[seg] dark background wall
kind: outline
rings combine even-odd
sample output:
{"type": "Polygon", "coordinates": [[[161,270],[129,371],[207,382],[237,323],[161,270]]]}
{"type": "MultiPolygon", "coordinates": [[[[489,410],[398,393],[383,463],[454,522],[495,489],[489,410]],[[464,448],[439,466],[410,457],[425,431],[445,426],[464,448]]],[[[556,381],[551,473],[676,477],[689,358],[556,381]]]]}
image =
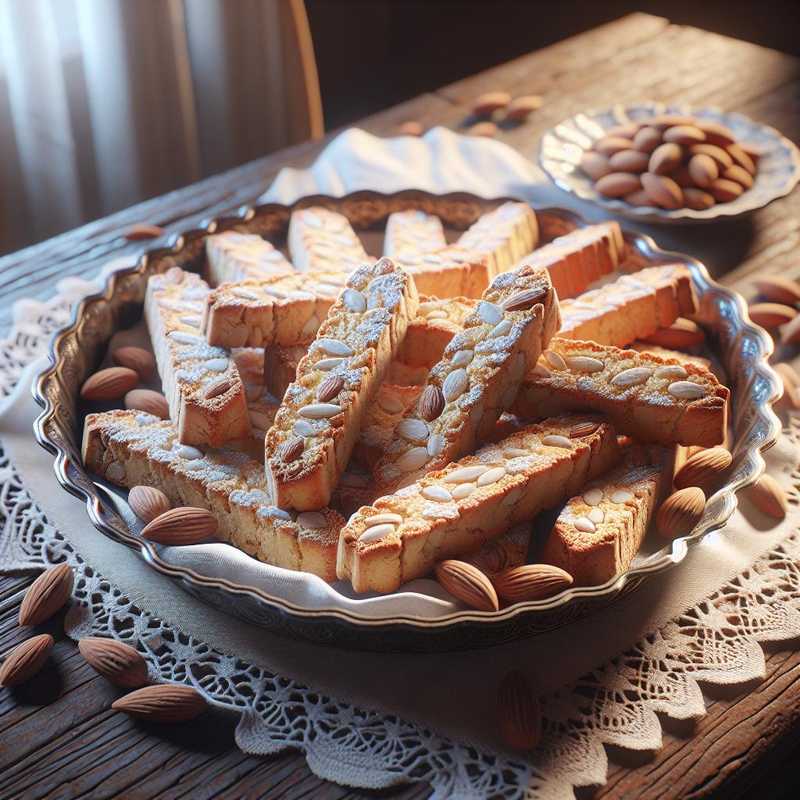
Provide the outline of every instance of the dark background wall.
{"type": "Polygon", "coordinates": [[[326,125],[329,130],[386,107],[634,11],[642,11],[663,16],[676,23],[691,25],[800,55],[800,0],[655,0],[637,3],[624,0],[559,0],[522,2],[501,0],[306,0],[319,70],[326,125]]]}

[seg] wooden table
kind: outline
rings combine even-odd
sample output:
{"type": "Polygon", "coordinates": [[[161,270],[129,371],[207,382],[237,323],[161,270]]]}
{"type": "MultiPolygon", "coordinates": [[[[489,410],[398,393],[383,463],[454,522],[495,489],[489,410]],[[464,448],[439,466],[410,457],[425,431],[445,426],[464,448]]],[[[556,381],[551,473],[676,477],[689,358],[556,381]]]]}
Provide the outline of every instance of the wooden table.
{"type": "MultiPolygon", "coordinates": [[[[55,620],[55,669],[41,678],[46,694],[0,692],[0,797],[103,797],[121,795],[130,798],[226,797],[351,798],[376,796],[324,783],[309,773],[302,756],[294,752],[271,758],[246,757],[233,745],[233,720],[217,714],[188,725],[160,729],[136,723],[108,708],[118,693],[87,666],[55,620]]],[[[427,127],[438,124],[458,129],[469,121],[469,101],[482,91],[499,88],[518,94],[543,94],[546,103],[526,125],[502,131],[499,138],[531,156],[538,137],[548,127],[580,109],[647,99],[714,105],[739,110],[775,127],[797,142],[800,138],[800,59],[644,14],[634,14],[361,120],[357,125],[380,135],[391,135],[404,120],[415,119],[427,127]]],[[[666,719],[663,749],[632,760],[628,753],[612,752],[607,785],[589,794],[595,797],[647,798],[740,797],[758,783],[758,797],[797,796],[798,780],[784,794],[771,793],[790,772],[784,768],[800,745],[800,652],[776,647],[767,653],[767,679],[750,692],[713,690],[705,717],[689,728],[666,719]]],[[[137,249],[121,236],[129,225],[140,222],[156,223],[173,232],[257,198],[283,166],[305,166],[317,155],[325,141],[298,145],[205,181],[142,204],[0,259],[0,281],[4,302],[0,314],[0,331],[9,323],[11,300],[26,296],[48,296],[56,280],[67,275],[90,275],[108,258],[137,249]]],[[[758,271],[800,275],[800,191],[742,222],[686,232],[685,251],[694,253],[708,235],[731,238],[735,245],[728,263],[709,264],[727,282],[745,288],[748,274],[758,271]]],[[[30,579],[17,577],[0,579],[0,653],[26,637],[15,625],[20,598],[30,579]]],[[[395,798],[427,797],[428,787],[412,786],[388,793],[395,798]]]]}

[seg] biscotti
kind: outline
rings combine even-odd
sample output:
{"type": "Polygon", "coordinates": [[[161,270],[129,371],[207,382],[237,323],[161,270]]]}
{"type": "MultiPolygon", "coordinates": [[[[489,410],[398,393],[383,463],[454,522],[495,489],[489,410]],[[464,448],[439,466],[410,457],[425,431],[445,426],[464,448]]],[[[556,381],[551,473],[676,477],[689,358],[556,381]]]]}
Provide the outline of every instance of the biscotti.
{"type": "Polygon", "coordinates": [[[615,433],[610,425],[599,421],[593,431],[584,417],[563,417],[526,428],[499,443],[489,445],[464,458],[358,510],[341,531],[337,560],[337,577],[350,581],[356,591],[392,592],[408,581],[426,574],[442,559],[467,557],[517,524],[575,494],[586,481],[610,469],[620,456],[615,433]]]}
{"type": "Polygon", "coordinates": [[[672,477],[671,456],[665,448],[647,448],[635,447],[626,456],[623,464],[582,488],[581,492],[567,502],[545,542],[540,558],[542,562],[560,567],[571,575],[576,585],[599,585],[627,570],[640,548],[656,505],[670,485],[672,477]]]}
{"type": "Polygon", "coordinates": [[[289,385],[295,380],[297,372],[297,366],[302,358],[308,351],[309,344],[298,344],[294,345],[270,345],[264,348],[263,358],[264,370],[264,383],[269,392],[278,399],[282,398],[289,385]]]}
{"type": "Polygon", "coordinates": [[[490,258],[487,254],[469,250],[456,244],[451,244],[439,250],[421,254],[408,253],[396,260],[399,265],[413,276],[419,293],[425,295],[444,297],[456,296],[479,297],[489,284],[494,273],[490,258]]]}
{"type": "Polygon", "coordinates": [[[490,268],[490,279],[500,273],[510,269],[537,246],[539,234],[535,213],[527,203],[517,202],[506,202],[495,209],[482,215],[458,240],[458,245],[466,250],[488,257],[490,268]]]}
{"type": "Polygon", "coordinates": [[[162,490],[173,504],[204,508],[215,514],[220,535],[232,544],[262,561],[276,566],[313,573],[327,581],[335,580],[335,563],[338,534],[344,521],[338,513],[329,509],[297,514],[277,508],[269,501],[263,465],[242,453],[215,449],[201,449],[181,444],[171,423],[142,412],[120,410],[88,415],[84,427],[82,451],[84,465],[88,470],[116,485],[130,488],[137,485],[153,486],[162,490]]]}
{"type": "Polygon", "coordinates": [[[279,275],[259,280],[249,280],[233,284],[224,284],[209,294],[203,316],[203,329],[209,344],[225,347],[264,347],[271,344],[292,345],[312,340],[328,311],[345,287],[348,273],[328,271],[279,275]]]}
{"type": "Polygon", "coordinates": [[[212,285],[218,285],[227,282],[236,282],[248,279],[259,279],[274,275],[284,275],[294,273],[294,269],[281,252],[270,243],[258,235],[229,231],[209,236],[206,240],[206,253],[208,269],[208,278],[212,285]]]}
{"type": "Polygon", "coordinates": [[[338,271],[348,273],[371,260],[347,218],[340,214],[321,207],[311,207],[292,212],[288,232],[288,247],[292,262],[296,270],[307,272],[338,271]]]}
{"type": "Polygon", "coordinates": [[[420,255],[443,249],[447,245],[441,221],[437,216],[429,214],[421,210],[405,210],[390,214],[386,224],[383,249],[383,255],[401,261],[406,257],[420,255]]]}
{"type": "Polygon", "coordinates": [[[625,275],[603,286],[584,293],[576,298],[561,301],[562,327],[558,334],[562,338],[576,339],[624,347],[637,339],[651,335],[657,328],[670,325],[679,317],[696,313],[696,299],[689,270],[681,263],[643,269],[637,273],[625,275]]]}
{"type": "Polygon", "coordinates": [[[397,359],[411,366],[423,366],[429,369],[440,360],[445,348],[452,338],[462,327],[466,318],[475,311],[478,300],[464,297],[455,297],[439,298],[422,295],[417,316],[409,325],[406,337],[401,346],[397,359]]]}
{"type": "Polygon", "coordinates": [[[471,451],[478,441],[489,434],[501,413],[510,407],[526,374],[535,364],[558,326],[558,302],[545,270],[524,267],[518,270],[500,274],[446,348],[441,361],[433,367],[416,407],[410,410],[397,425],[394,436],[374,471],[377,490],[386,493],[412,482],[427,471],[435,470],[471,451]]]}
{"type": "Polygon", "coordinates": [[[407,412],[415,406],[422,391],[423,386],[414,386],[393,385],[384,382],[379,388],[372,403],[366,411],[360,434],[353,452],[353,457],[362,465],[372,468],[386,451],[394,435],[396,426],[407,412]]]}
{"type": "Polygon", "coordinates": [[[606,414],[619,431],[645,443],[713,446],[723,442],[727,423],[728,391],[709,371],[694,365],[631,350],[556,338],[550,344],[533,373],[527,376],[511,412],[529,420],[569,410],[589,410],[606,414]]]}
{"type": "Polygon", "coordinates": [[[406,331],[408,323],[417,313],[418,298],[413,279],[389,259],[384,258],[371,265],[359,268],[347,279],[347,287],[329,312],[307,354],[298,364],[296,380],[287,389],[273,426],[267,434],[265,447],[267,478],[274,501],[280,507],[310,510],[327,506],[340,474],[345,469],[358,436],[363,418],[406,331]]]}
{"type": "Polygon", "coordinates": [[[200,324],[203,305],[209,291],[206,283],[196,275],[174,268],[164,274],[151,276],[148,280],[144,312],[165,394],[181,443],[219,446],[229,441],[249,437],[251,432],[244,388],[235,363],[226,349],[209,345],[201,334],[200,324]]]}

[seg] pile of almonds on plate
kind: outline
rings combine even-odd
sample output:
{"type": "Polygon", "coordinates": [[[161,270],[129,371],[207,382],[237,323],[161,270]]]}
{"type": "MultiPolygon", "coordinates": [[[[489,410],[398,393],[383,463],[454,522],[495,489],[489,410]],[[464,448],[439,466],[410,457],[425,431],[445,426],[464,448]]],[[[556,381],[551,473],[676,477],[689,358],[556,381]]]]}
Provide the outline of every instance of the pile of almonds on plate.
{"type": "Polygon", "coordinates": [[[645,122],[634,122],[609,129],[581,156],[580,169],[594,181],[595,190],[606,197],[619,198],[634,206],[654,206],[669,210],[685,208],[704,211],[717,203],[730,202],[752,187],[756,173],[757,153],[736,141],[734,133],[721,124],[688,116],[665,114],[652,117],[645,122]]]}

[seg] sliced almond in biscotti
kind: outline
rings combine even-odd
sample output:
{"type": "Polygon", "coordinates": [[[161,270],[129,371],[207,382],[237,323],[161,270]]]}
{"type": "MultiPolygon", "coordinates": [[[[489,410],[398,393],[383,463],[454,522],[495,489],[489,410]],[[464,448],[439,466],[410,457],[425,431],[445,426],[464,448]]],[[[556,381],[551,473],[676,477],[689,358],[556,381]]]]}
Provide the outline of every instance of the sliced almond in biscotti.
{"type": "Polygon", "coordinates": [[[658,146],[652,153],[650,157],[648,171],[657,175],[664,175],[672,172],[681,163],[682,157],[682,152],[680,146],[674,143],[665,143],[658,146]]]}
{"type": "Polygon", "coordinates": [[[608,174],[612,172],[608,157],[593,151],[586,151],[582,153],[579,164],[581,170],[594,180],[596,181],[608,174]]]}
{"type": "Polygon", "coordinates": [[[764,513],[776,519],[783,519],[788,511],[788,503],[785,492],[772,476],[764,474],[753,484],[746,488],[745,493],[757,508],[764,513]]]}
{"type": "Polygon", "coordinates": [[[435,571],[437,580],[447,591],[470,607],[484,611],[496,611],[500,608],[496,591],[488,577],[474,565],[458,560],[446,560],[437,565],[435,571]]]}
{"type": "Polygon", "coordinates": [[[773,329],[792,321],[798,314],[797,310],[791,306],[770,302],[752,304],[748,310],[749,315],[753,322],[767,329],[773,329]]]}
{"type": "Polygon", "coordinates": [[[125,408],[139,410],[152,414],[162,419],[169,419],[169,407],[166,398],[162,393],[148,389],[134,389],[126,393],[124,400],[125,408]]]}
{"type": "Polygon", "coordinates": [[[115,400],[121,398],[129,391],[136,387],[139,381],[139,375],[134,369],[118,366],[103,369],[93,374],[83,383],[80,394],[84,400],[93,401],[115,400]]]}
{"type": "Polygon", "coordinates": [[[644,172],[648,168],[649,158],[647,154],[637,150],[625,150],[614,153],[609,159],[609,163],[613,171],[636,173],[644,172]]]}
{"type": "Polygon", "coordinates": [[[706,499],[704,493],[700,488],[694,487],[677,490],[667,498],[661,506],[656,517],[656,524],[659,535],[667,539],[672,539],[689,534],[694,528],[704,513],[706,499]]]}
{"type": "Polygon", "coordinates": [[[778,275],[773,275],[754,278],[753,282],[758,291],[767,301],[789,305],[793,306],[800,303],[800,283],[794,280],[778,275]]]}
{"type": "Polygon", "coordinates": [[[607,197],[621,197],[636,191],[641,188],[641,181],[639,176],[630,173],[620,172],[611,172],[598,180],[595,184],[596,190],[601,194],[607,197]]]}
{"type": "Polygon", "coordinates": [[[641,175],[641,180],[643,188],[655,205],[670,210],[680,208],[683,204],[683,193],[681,187],[673,180],[667,176],[648,172],[641,175]]]}
{"type": "Polygon", "coordinates": [[[135,370],[143,381],[148,381],[154,378],[156,371],[156,367],[154,355],[149,351],[137,346],[124,346],[115,349],[112,353],[112,359],[116,365],[129,368],[135,370]]]}
{"type": "Polygon", "coordinates": [[[646,126],[638,130],[633,140],[635,149],[647,154],[652,153],[662,142],[661,132],[651,126],[646,126]]]}
{"type": "Polygon", "coordinates": [[[674,477],[674,485],[677,490],[693,486],[701,488],[706,495],[710,495],[718,486],[730,468],[732,461],[731,453],[723,447],[712,447],[714,448],[703,449],[689,457],[676,473],[674,477]]]}
{"type": "Polygon", "coordinates": [[[710,185],[711,182],[719,177],[719,169],[717,163],[709,155],[699,154],[694,156],[689,160],[688,169],[690,175],[695,185],[700,188],[704,188],[710,185]]]}
{"type": "Polygon", "coordinates": [[[71,595],[74,577],[72,569],[69,564],[63,563],[42,573],[27,590],[20,607],[18,620],[20,625],[38,625],[49,619],[67,603],[71,595]]]}
{"type": "Polygon", "coordinates": [[[718,202],[729,202],[734,200],[740,196],[744,190],[740,183],[725,178],[718,178],[709,184],[708,189],[718,202]]]}
{"type": "Polygon", "coordinates": [[[681,350],[688,349],[702,345],[705,341],[705,335],[702,329],[693,321],[683,318],[677,318],[670,326],[660,328],[650,336],[640,337],[646,342],[670,349],[681,350]]]}
{"type": "Polygon", "coordinates": [[[689,187],[683,187],[684,202],[687,207],[694,210],[705,210],[712,207],[716,201],[712,195],[700,189],[689,187]]]}

